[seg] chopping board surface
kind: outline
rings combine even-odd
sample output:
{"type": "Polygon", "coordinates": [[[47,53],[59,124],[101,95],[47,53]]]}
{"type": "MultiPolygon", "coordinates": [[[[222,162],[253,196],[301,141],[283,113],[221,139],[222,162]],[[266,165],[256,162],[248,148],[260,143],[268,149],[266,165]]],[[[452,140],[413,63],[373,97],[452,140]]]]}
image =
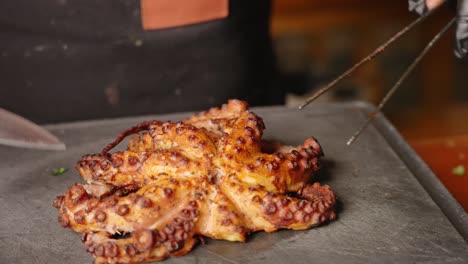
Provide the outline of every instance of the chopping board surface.
{"type": "MultiPolygon", "coordinates": [[[[170,259],[164,263],[317,263],[407,262],[468,263],[468,245],[377,128],[371,125],[351,147],[346,147],[345,142],[366,118],[362,104],[330,105],[316,104],[302,111],[280,107],[252,109],[264,119],[267,128],[264,138],[278,140],[287,144],[297,145],[310,135],[319,139],[325,153],[323,167],[317,179],[321,183],[330,185],[339,199],[338,219],[328,224],[304,231],[292,231],[284,230],[270,234],[258,233],[251,236],[247,243],[238,243],[208,240],[206,245],[199,245],[190,253],[182,257],[170,259]]],[[[118,135],[123,130],[144,120],[154,119],[178,121],[190,114],[174,114],[162,116],[128,118],[53,125],[46,127],[67,144],[67,151],[53,152],[0,147],[0,263],[92,263],[92,258],[80,240],[80,235],[68,229],[61,228],[57,221],[58,211],[52,207],[53,200],[75,182],[83,182],[74,168],[75,163],[85,154],[98,152],[118,135]],[[63,166],[69,169],[64,175],[52,176],[52,170],[63,166]]]]}

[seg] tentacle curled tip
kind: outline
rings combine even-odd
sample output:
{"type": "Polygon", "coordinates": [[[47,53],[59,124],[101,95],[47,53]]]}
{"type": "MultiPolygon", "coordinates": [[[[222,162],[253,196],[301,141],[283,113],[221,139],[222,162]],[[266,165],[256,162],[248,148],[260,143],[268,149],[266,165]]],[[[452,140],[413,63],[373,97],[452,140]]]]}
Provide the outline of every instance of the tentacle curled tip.
{"type": "Polygon", "coordinates": [[[286,154],[287,157],[290,162],[290,166],[294,171],[294,169],[298,170],[302,173],[307,173],[311,171],[314,172],[318,170],[320,165],[320,158],[324,155],[321,147],[317,140],[313,137],[309,137],[302,145],[286,154]]]}
{"type": "Polygon", "coordinates": [[[132,134],[133,134],[137,133],[141,131],[148,130],[151,125],[155,125],[162,124],[162,123],[163,122],[151,120],[153,121],[145,121],[122,132],[114,141],[109,144],[102,150],[101,154],[106,157],[110,156],[109,155],[108,152],[120,143],[123,139],[132,134]]]}
{"type": "Polygon", "coordinates": [[[88,251],[94,255],[95,259],[95,263],[139,263],[147,261],[158,261],[173,256],[177,256],[184,255],[193,248],[197,241],[195,234],[195,224],[198,218],[198,210],[195,203],[191,205],[180,212],[180,214],[169,222],[150,229],[146,227],[136,227],[133,231],[124,234],[111,236],[109,233],[103,231],[97,232],[87,232],[83,233],[82,240],[88,251]]]}
{"type": "Polygon", "coordinates": [[[322,186],[317,183],[312,185],[308,185],[301,189],[297,194],[297,198],[289,197],[285,196],[267,195],[263,198],[264,210],[265,216],[271,220],[278,228],[304,229],[309,228],[335,219],[336,215],[334,210],[336,202],[335,196],[331,189],[327,186],[322,186]]]}
{"type": "Polygon", "coordinates": [[[310,149],[314,151],[316,156],[319,157],[325,156],[324,155],[323,148],[315,137],[310,137],[305,140],[301,147],[303,149],[310,149]]]}
{"type": "MultiPolygon", "coordinates": [[[[317,140],[313,137],[309,137],[302,145],[289,151],[289,152],[282,154],[281,151],[281,147],[275,154],[278,160],[281,160],[281,156],[284,155],[288,160],[296,162],[301,163],[305,162],[306,164],[297,164],[301,167],[304,167],[304,169],[310,169],[310,164],[307,164],[310,161],[314,160],[317,162],[319,158],[323,156],[323,152],[321,147],[317,140]]],[[[315,170],[319,168],[314,168],[315,170]]]]}
{"type": "Polygon", "coordinates": [[[114,171],[115,165],[119,165],[114,162],[114,158],[110,155],[104,156],[100,154],[95,154],[93,155],[85,155],[76,163],[75,168],[86,181],[96,180],[104,175],[116,173],[112,171],[114,171]]]}
{"type": "Polygon", "coordinates": [[[330,187],[327,185],[320,185],[319,183],[315,183],[310,185],[305,185],[303,188],[298,191],[297,196],[310,201],[322,201],[330,205],[334,205],[336,203],[336,199],[334,194],[330,187]]]}
{"type": "Polygon", "coordinates": [[[301,189],[297,193],[298,197],[302,198],[317,204],[317,209],[320,214],[327,220],[333,220],[336,216],[335,212],[336,202],[336,197],[331,188],[327,185],[322,185],[318,183],[315,183],[310,185],[306,185],[301,189]]]}

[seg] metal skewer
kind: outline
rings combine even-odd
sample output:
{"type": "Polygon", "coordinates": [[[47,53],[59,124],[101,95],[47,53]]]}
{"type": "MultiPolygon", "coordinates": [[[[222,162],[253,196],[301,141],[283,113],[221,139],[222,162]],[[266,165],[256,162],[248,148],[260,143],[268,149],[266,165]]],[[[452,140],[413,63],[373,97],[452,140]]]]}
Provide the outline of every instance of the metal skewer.
{"type": "Polygon", "coordinates": [[[302,109],[335,86],[343,79],[347,77],[356,70],[370,61],[378,55],[382,53],[386,48],[399,39],[416,26],[422,22],[428,17],[440,9],[440,7],[444,5],[446,1],[445,2],[415,20],[393,36],[383,44],[380,46],[369,55],[357,63],[345,72],[339,76],[327,85],[316,92],[306,100],[303,104],[299,106],[299,109],[302,109]]]}
{"type": "Polygon", "coordinates": [[[387,93],[381,101],[378,106],[376,110],[369,115],[366,121],[354,134],[346,143],[349,146],[355,141],[364,130],[375,118],[378,112],[380,112],[383,107],[404,81],[414,69],[423,58],[431,49],[434,45],[448,30],[453,25],[456,20],[456,16],[436,35],[434,37],[427,45],[424,49],[406,70],[400,78],[395,84],[387,93]]]}

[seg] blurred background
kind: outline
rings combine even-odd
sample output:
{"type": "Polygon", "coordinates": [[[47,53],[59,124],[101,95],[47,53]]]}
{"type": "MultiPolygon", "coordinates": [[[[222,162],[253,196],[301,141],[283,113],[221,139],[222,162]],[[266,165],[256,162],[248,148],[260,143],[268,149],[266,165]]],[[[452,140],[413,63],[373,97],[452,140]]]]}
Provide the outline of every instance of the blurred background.
{"type": "MultiPolygon", "coordinates": [[[[341,0],[315,1],[307,0],[275,0],[271,24],[275,51],[283,85],[296,87],[286,95],[286,105],[293,107],[300,105],[315,89],[335,78],[375,49],[391,36],[418,16],[408,12],[407,1],[341,0]]],[[[384,109],[384,113],[392,122],[403,136],[425,161],[448,188],[465,209],[468,210],[468,177],[465,171],[468,165],[468,60],[458,60],[453,55],[454,36],[452,29],[422,61],[410,78],[406,80],[384,109]]],[[[448,8],[444,8],[391,47],[332,91],[317,100],[330,102],[356,100],[368,101],[376,105],[427,43],[449,20],[453,15],[448,8]]]]}
{"type": "MultiPolygon", "coordinates": [[[[407,1],[337,0],[321,1],[299,0],[275,0],[272,21],[272,32],[278,64],[284,85],[293,86],[298,94],[288,93],[286,103],[291,106],[298,106],[311,91],[333,79],[371,52],[391,36],[418,16],[408,12],[407,1]]],[[[450,32],[433,49],[421,63],[384,109],[385,113],[407,139],[417,139],[456,135],[468,133],[468,60],[458,60],[453,55],[453,31],[450,32]]],[[[445,8],[392,46],[372,62],[365,66],[350,78],[321,100],[329,101],[363,100],[376,104],[390,88],[428,42],[447,22],[453,15],[445,8]]]]}

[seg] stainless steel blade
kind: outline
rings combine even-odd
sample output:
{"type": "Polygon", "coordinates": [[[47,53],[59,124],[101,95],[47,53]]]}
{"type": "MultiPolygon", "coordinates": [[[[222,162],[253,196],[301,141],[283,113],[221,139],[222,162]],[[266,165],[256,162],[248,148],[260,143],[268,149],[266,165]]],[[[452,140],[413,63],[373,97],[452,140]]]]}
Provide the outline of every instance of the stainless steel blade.
{"type": "Polygon", "coordinates": [[[17,147],[53,150],[65,150],[66,146],[60,140],[45,129],[30,121],[7,110],[0,107],[0,144],[17,147]]]}

